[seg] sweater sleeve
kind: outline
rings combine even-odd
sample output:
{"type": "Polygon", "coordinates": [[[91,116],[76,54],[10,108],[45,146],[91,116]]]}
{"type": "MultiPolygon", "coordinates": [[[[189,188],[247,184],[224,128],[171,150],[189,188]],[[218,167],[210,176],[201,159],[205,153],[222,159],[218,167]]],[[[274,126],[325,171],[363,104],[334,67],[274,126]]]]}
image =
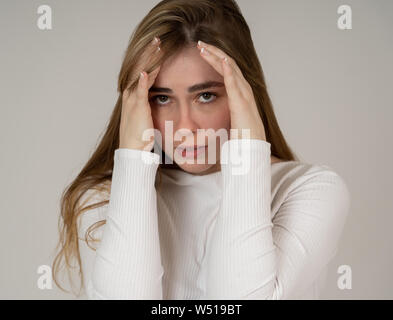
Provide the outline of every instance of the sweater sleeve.
{"type": "Polygon", "coordinates": [[[298,183],[286,196],[274,218],[271,218],[271,181],[270,142],[254,139],[230,139],[223,144],[221,155],[221,166],[223,181],[223,193],[221,206],[207,250],[207,299],[294,299],[312,284],[326,267],[330,260],[336,253],[339,239],[350,206],[350,196],[346,185],[342,178],[331,170],[315,170],[303,175],[298,183]],[[237,159],[243,166],[236,165],[235,157],[240,149],[241,155],[237,159]]]}
{"type": "Polygon", "coordinates": [[[156,193],[154,185],[156,172],[159,161],[159,155],[150,152],[131,149],[116,149],[114,156],[114,165],[111,184],[109,204],[93,209],[82,214],[78,236],[84,240],[85,232],[91,224],[100,220],[107,219],[105,225],[101,226],[102,230],[98,238],[99,244],[95,251],[88,246],[85,241],[80,241],[80,253],[84,278],[84,285],[88,299],[162,299],[162,278],[164,271],[161,261],[158,227],[156,193]]]}

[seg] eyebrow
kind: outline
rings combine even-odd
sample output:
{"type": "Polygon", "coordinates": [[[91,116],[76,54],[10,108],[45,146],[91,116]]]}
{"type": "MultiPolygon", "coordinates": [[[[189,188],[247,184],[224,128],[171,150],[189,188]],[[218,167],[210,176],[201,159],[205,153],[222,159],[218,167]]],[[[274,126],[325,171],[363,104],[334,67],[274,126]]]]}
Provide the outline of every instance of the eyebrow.
{"type": "MultiPolygon", "coordinates": [[[[192,86],[187,89],[188,93],[192,93],[198,91],[204,90],[209,88],[218,87],[224,87],[224,83],[216,81],[207,81],[207,82],[196,84],[192,86]]],[[[156,92],[173,93],[173,90],[169,88],[159,87],[151,87],[149,90],[149,92],[156,92]]]]}

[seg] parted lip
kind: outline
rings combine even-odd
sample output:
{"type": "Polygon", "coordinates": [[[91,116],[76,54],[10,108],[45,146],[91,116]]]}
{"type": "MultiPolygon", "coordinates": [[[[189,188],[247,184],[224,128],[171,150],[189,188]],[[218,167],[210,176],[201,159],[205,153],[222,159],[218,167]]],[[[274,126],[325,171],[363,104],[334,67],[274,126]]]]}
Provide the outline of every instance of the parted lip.
{"type": "MultiPolygon", "coordinates": [[[[203,148],[207,146],[205,145],[201,146],[193,145],[191,146],[182,146],[182,149],[187,150],[192,150],[200,148],[203,148]]],[[[177,148],[180,146],[176,147],[177,148]]]]}

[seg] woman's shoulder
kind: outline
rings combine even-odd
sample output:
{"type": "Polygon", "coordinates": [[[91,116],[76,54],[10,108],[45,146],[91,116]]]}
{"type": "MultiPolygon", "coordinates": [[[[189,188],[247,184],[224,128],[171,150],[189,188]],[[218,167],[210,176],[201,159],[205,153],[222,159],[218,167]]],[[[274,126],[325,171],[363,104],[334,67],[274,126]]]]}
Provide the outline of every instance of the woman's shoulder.
{"type": "Polygon", "coordinates": [[[329,237],[334,232],[341,232],[350,211],[351,199],[350,193],[344,178],[335,170],[331,166],[324,164],[315,164],[298,161],[287,161],[273,164],[272,169],[272,180],[271,217],[281,225],[285,225],[289,228],[295,227],[291,230],[295,233],[299,231],[306,232],[311,232],[309,228],[319,231],[329,237]]]}
{"type": "Polygon", "coordinates": [[[272,166],[272,171],[275,175],[291,177],[296,180],[308,179],[312,176],[324,176],[324,175],[341,177],[338,171],[331,166],[326,164],[311,163],[303,161],[295,160],[287,161],[279,159],[271,162],[272,166]]]}
{"type": "Polygon", "coordinates": [[[317,196],[321,197],[321,194],[331,197],[332,200],[344,199],[345,201],[349,201],[350,195],[347,183],[342,175],[330,165],[324,164],[309,163],[302,161],[280,161],[272,164],[272,175],[271,186],[273,197],[280,198],[279,200],[282,201],[290,196],[293,197],[308,197],[317,196]]]}

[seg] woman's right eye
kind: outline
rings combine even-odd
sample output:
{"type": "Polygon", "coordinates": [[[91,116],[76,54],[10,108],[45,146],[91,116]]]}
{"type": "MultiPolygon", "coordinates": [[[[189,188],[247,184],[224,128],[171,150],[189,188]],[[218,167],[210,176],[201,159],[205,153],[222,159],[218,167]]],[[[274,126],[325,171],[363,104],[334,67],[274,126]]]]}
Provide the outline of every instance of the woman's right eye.
{"type": "Polygon", "coordinates": [[[170,97],[163,95],[155,95],[157,96],[153,96],[150,100],[154,103],[158,104],[159,105],[165,105],[169,103],[161,103],[166,101],[168,101],[166,100],[170,97]],[[165,99],[160,99],[163,98],[165,99]]]}

